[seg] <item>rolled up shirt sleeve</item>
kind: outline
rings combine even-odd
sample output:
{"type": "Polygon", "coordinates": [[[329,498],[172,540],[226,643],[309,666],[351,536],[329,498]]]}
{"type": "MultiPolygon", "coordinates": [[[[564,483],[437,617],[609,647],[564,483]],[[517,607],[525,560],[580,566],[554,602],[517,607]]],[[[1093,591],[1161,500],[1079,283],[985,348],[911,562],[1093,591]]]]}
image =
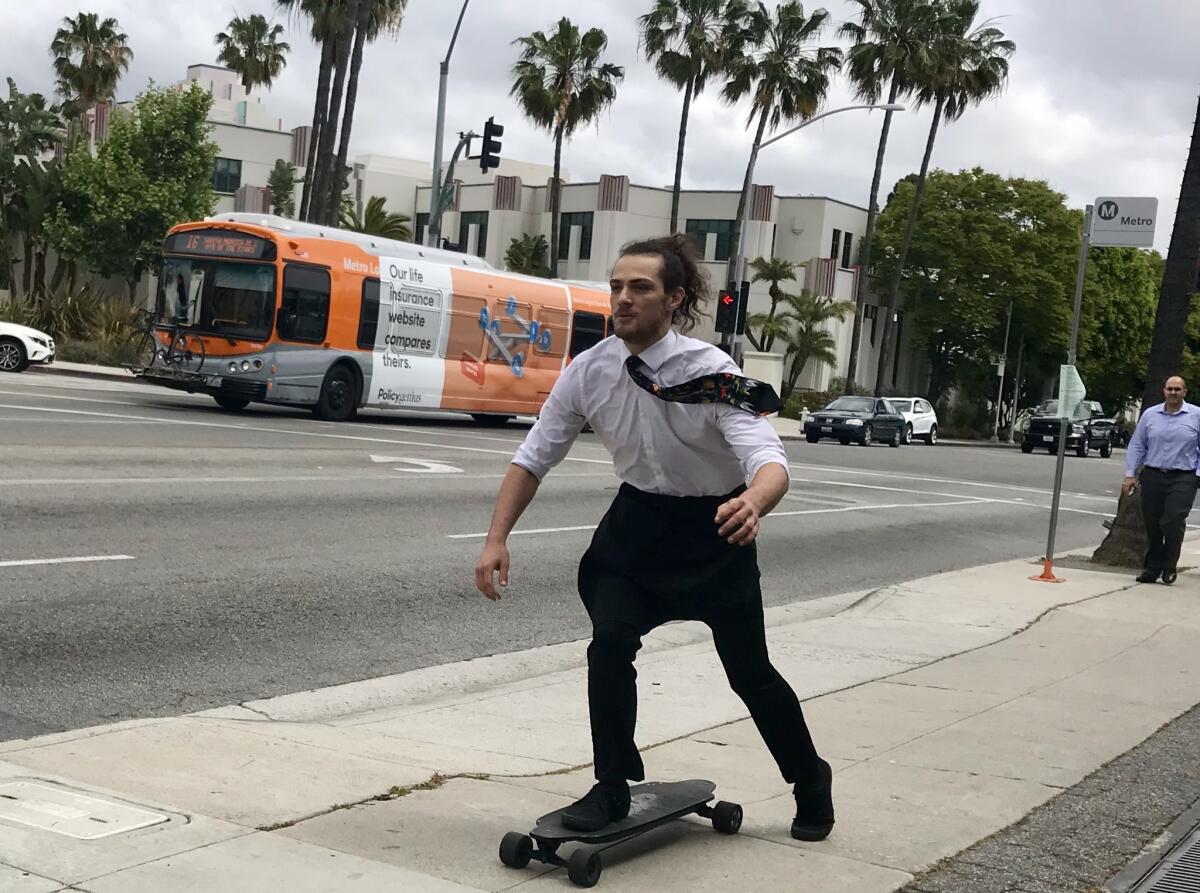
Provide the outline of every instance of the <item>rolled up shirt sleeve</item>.
{"type": "Polygon", "coordinates": [[[786,473],[788,466],[788,458],[778,434],[768,420],[732,406],[719,405],[717,409],[717,421],[723,435],[743,467],[747,481],[752,481],[759,470],[767,464],[774,463],[781,465],[786,473]]]}
{"type": "Polygon", "coordinates": [[[541,481],[549,471],[566,457],[573,443],[586,423],[586,418],[580,410],[579,390],[580,386],[579,364],[575,363],[568,367],[558,378],[540,412],[538,419],[515,454],[512,462],[528,471],[541,481]]]}

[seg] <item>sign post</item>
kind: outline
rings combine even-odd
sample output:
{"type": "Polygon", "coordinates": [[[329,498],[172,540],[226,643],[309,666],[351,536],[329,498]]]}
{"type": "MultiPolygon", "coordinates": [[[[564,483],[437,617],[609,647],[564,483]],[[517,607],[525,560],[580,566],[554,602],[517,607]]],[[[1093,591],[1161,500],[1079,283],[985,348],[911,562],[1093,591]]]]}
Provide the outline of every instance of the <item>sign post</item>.
{"type": "Polygon", "coordinates": [[[1086,206],[1075,288],[1073,316],[1067,364],[1061,367],[1058,401],[1061,416],[1048,537],[1042,574],[1030,578],[1037,581],[1056,583],[1065,581],[1053,574],[1053,560],[1057,524],[1060,506],[1068,427],[1086,390],[1076,370],[1078,334],[1088,250],[1091,245],[1109,247],[1152,247],[1158,199],[1147,197],[1110,197],[1102,196],[1086,206]]]}

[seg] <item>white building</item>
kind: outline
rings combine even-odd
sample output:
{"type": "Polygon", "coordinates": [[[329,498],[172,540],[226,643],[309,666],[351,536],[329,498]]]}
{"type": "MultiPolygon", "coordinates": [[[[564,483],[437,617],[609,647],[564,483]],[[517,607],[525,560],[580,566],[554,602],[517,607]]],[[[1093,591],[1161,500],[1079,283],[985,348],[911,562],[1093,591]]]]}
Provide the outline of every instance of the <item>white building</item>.
{"type": "MultiPolygon", "coordinates": [[[[867,216],[866,209],[829,197],[776,195],[773,185],[754,185],[746,235],[746,256],[783,258],[799,266],[796,283],[783,283],[784,290],[804,288],[839,301],[853,302],[861,284],[856,259],[867,216]]],[[[270,116],[260,97],[246,93],[234,71],[211,65],[192,65],[183,84],[197,82],[213,94],[212,139],[219,145],[214,177],[218,211],[268,212],[272,207],[267,181],[277,158],[293,163],[302,180],[311,129],[308,125],[285,130],[281,120],[270,116]]],[[[452,177],[456,184],[453,202],[443,215],[440,231],[446,240],[500,268],[512,239],[541,234],[551,241],[550,166],[503,159],[499,168],[482,174],[476,162],[461,157],[452,177]]],[[[572,183],[564,170],[560,226],[559,275],[566,279],[605,281],[622,245],[632,240],[668,232],[671,190],[631,184],[625,175],[602,175],[597,182],[572,183]]],[[[387,210],[410,217],[416,240],[423,239],[428,223],[432,175],[430,162],[367,154],[354,157],[348,192],[361,210],[371,196],[384,196],[387,210]]],[[[739,196],[738,191],[684,190],[680,200],[680,228],[696,237],[715,288],[729,280],[732,253],[731,231],[739,196]]],[[[824,390],[847,371],[853,317],[826,325],[837,343],[837,367],[811,361],[797,382],[801,389],[824,390]]],[[[874,384],[882,326],[875,298],[867,295],[857,380],[866,387],[874,384]]],[[[900,315],[900,347],[894,369],[897,386],[922,392],[926,381],[924,361],[910,350],[910,336],[900,315]]],[[[765,312],[770,304],[765,283],[751,287],[749,313],[765,312]]],[[[716,341],[711,316],[693,334],[716,341]]]]}

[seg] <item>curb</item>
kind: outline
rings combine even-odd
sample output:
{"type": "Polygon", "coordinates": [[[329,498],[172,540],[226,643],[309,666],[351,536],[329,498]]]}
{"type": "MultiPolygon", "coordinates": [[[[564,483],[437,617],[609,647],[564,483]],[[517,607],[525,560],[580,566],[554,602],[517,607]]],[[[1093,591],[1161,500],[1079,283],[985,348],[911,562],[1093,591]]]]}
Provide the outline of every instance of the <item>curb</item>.
{"type": "Polygon", "coordinates": [[[92,369],[67,368],[62,366],[51,365],[49,366],[31,366],[28,371],[45,375],[81,377],[129,383],[136,382],[135,376],[123,370],[119,370],[113,367],[96,367],[92,369]]]}

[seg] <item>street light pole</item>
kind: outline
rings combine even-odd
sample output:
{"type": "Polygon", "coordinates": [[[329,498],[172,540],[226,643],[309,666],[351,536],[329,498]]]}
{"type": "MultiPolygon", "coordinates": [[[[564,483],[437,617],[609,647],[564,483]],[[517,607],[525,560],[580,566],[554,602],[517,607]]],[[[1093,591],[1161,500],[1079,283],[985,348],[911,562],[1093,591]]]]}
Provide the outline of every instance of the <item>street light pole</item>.
{"type": "MultiPolygon", "coordinates": [[[[761,143],[756,143],[752,148],[742,199],[743,212],[739,224],[739,236],[733,268],[732,289],[735,294],[739,293],[741,282],[745,274],[746,260],[745,254],[746,232],[750,211],[750,198],[752,191],[754,170],[758,154],[760,150],[824,118],[847,111],[862,110],[905,111],[905,106],[898,104],[867,104],[842,107],[819,114],[761,143]]],[[[729,344],[731,353],[740,365],[741,335],[735,331],[731,337],[729,344]]]]}
{"type": "Polygon", "coordinates": [[[441,209],[443,137],[449,67],[449,63],[466,10],[470,0],[464,0],[457,21],[447,53],[440,65],[439,89],[436,122],[429,224],[427,228],[426,245],[436,247],[440,236],[440,217],[441,209]]]}

